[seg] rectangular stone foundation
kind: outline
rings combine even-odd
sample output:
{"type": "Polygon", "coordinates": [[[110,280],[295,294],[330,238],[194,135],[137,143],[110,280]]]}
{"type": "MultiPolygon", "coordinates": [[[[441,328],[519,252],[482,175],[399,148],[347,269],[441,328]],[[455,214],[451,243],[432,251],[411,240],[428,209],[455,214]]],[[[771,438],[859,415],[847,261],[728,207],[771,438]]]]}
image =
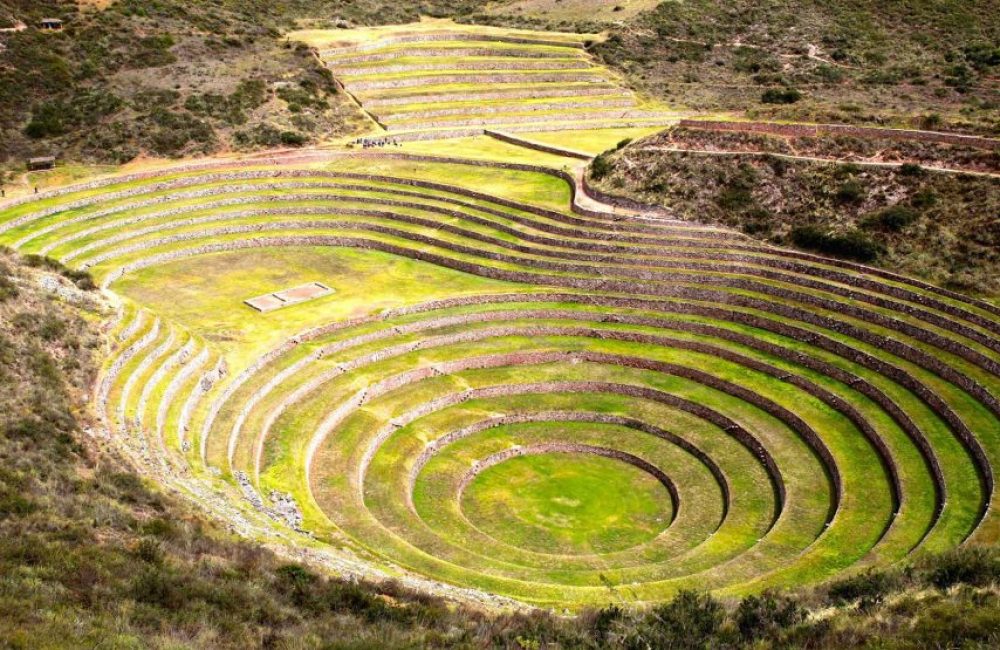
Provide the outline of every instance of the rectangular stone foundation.
{"type": "Polygon", "coordinates": [[[244,301],[245,304],[259,312],[268,312],[285,307],[322,297],[333,293],[333,289],[319,282],[312,282],[277,292],[255,297],[244,301]]]}

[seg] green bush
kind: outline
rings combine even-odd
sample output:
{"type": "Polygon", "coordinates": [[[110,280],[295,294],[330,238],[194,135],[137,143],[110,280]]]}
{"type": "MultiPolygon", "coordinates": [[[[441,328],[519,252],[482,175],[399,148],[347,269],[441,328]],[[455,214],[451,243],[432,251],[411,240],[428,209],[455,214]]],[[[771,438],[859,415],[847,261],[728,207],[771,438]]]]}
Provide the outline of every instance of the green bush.
{"type": "Polygon", "coordinates": [[[878,244],[863,233],[855,230],[842,235],[832,235],[812,226],[803,226],[792,229],[790,236],[792,242],[799,247],[838,257],[856,260],[862,262],[872,262],[881,254],[882,250],[878,244]]]}
{"type": "Polygon", "coordinates": [[[978,586],[994,585],[1000,583],[1000,554],[989,548],[969,546],[961,547],[935,557],[925,563],[926,578],[929,583],[939,588],[943,589],[959,584],[978,586]]]}
{"type": "Polygon", "coordinates": [[[806,612],[794,599],[772,593],[765,593],[760,596],[748,596],[741,601],[735,613],[736,624],[742,639],[749,642],[776,637],[782,630],[802,622],[805,618],[806,612]]]}
{"type": "Polygon", "coordinates": [[[594,158],[590,166],[590,176],[595,180],[601,180],[613,172],[614,166],[610,159],[607,151],[594,158]]]}
{"type": "Polygon", "coordinates": [[[621,639],[621,646],[627,650],[647,650],[651,648],[669,648],[679,650],[695,650],[717,646],[716,638],[722,627],[725,617],[725,611],[722,605],[711,596],[690,591],[682,591],[669,603],[651,608],[621,639]]]}
{"type": "Polygon", "coordinates": [[[792,88],[772,88],[765,91],[761,96],[761,102],[767,104],[790,104],[798,102],[802,97],[802,93],[796,89],[792,88]]]}
{"type": "Polygon", "coordinates": [[[49,102],[38,105],[33,109],[31,119],[23,131],[29,137],[35,139],[58,136],[64,134],[68,128],[65,119],[66,112],[65,108],[61,103],[49,102]]]}
{"type": "Polygon", "coordinates": [[[921,209],[931,207],[937,203],[938,198],[934,190],[928,188],[917,191],[910,199],[910,204],[916,208],[921,209]]]}
{"type": "Polygon", "coordinates": [[[851,180],[843,183],[838,187],[834,195],[835,202],[842,205],[861,203],[865,197],[865,189],[859,182],[851,180]]]}
{"type": "Polygon", "coordinates": [[[758,175],[755,169],[749,164],[741,163],[735,173],[726,180],[716,199],[717,205],[726,210],[742,210],[754,205],[753,191],[758,183],[758,175]]]}
{"type": "Polygon", "coordinates": [[[862,219],[861,224],[863,228],[874,229],[891,232],[899,232],[919,219],[919,213],[912,208],[898,204],[868,215],[862,219]]]}
{"type": "Polygon", "coordinates": [[[295,131],[285,130],[280,133],[279,137],[281,144],[289,146],[302,146],[308,142],[308,138],[303,134],[295,131]]]}
{"type": "Polygon", "coordinates": [[[898,575],[882,571],[870,571],[832,582],[828,587],[827,594],[832,602],[840,604],[862,600],[879,603],[888,595],[900,587],[900,580],[898,575]]]}

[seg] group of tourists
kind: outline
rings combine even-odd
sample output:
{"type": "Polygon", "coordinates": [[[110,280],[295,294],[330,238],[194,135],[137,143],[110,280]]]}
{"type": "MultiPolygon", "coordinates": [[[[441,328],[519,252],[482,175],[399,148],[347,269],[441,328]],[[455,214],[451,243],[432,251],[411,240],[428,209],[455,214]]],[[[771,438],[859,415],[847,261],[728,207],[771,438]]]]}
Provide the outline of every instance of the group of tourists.
{"type": "Polygon", "coordinates": [[[398,147],[402,146],[401,142],[394,138],[365,138],[360,140],[362,147],[366,149],[370,148],[392,146],[398,147]]]}

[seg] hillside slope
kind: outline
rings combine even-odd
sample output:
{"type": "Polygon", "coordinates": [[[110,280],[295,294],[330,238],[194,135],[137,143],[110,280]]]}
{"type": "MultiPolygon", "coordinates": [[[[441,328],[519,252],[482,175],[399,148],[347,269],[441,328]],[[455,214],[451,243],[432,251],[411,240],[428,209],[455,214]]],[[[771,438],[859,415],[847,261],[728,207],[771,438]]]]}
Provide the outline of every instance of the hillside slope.
{"type": "MultiPolygon", "coordinates": [[[[289,43],[281,33],[295,26],[295,19],[311,16],[321,25],[410,21],[418,18],[419,8],[376,0],[358,2],[302,0],[291,2],[175,0],[121,0],[110,3],[80,3],[57,0],[0,0],[0,27],[24,24],[27,29],[0,33],[0,166],[20,166],[27,156],[52,155],[71,161],[122,163],[142,154],[166,157],[202,154],[233,148],[242,149],[295,145],[356,132],[365,120],[345,96],[339,95],[330,74],[305,47],[289,43]],[[63,19],[65,29],[55,32],[38,29],[43,16],[63,19]]],[[[423,3],[419,9],[434,12],[435,6],[453,3],[423,3]]]]}
{"type": "Polygon", "coordinates": [[[589,180],[600,190],[668,208],[677,217],[692,221],[724,224],[775,244],[791,246],[872,264],[926,279],[941,286],[994,300],[1000,296],[1000,179],[996,175],[997,154],[944,146],[919,146],[849,137],[792,139],[764,135],[722,134],[677,127],[601,155],[590,169],[589,180]],[[919,160],[926,165],[900,164],[898,160],[919,160]],[[936,167],[959,167],[956,171],[936,171],[936,167]],[[983,172],[962,173],[964,168],[983,172]]]}
{"type": "Polygon", "coordinates": [[[930,125],[994,133],[1000,129],[1000,89],[996,80],[1000,61],[1000,8],[996,2],[905,0],[873,3],[854,0],[820,1],[691,0],[650,3],[614,3],[622,11],[602,12],[601,3],[576,0],[573,4],[515,0],[490,3],[488,15],[476,14],[473,20],[593,30],[607,28],[608,38],[591,48],[606,64],[616,67],[642,92],[680,107],[703,111],[730,111],[799,120],[930,125]],[[579,9],[572,17],[564,8],[571,6],[579,9]]]}

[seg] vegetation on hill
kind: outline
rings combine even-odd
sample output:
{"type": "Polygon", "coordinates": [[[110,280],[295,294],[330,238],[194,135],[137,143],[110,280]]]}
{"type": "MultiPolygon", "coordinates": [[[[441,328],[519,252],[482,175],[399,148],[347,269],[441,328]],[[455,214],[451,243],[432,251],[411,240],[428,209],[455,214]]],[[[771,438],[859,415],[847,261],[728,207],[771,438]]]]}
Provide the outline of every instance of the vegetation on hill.
{"type": "Polygon", "coordinates": [[[593,44],[591,51],[606,63],[620,70],[637,89],[677,106],[696,110],[745,112],[752,116],[808,121],[889,124],[959,129],[992,133],[1000,133],[1000,89],[995,81],[1000,58],[1000,12],[995,2],[904,0],[876,3],[847,0],[837,1],[667,0],[639,13],[584,11],[585,0],[573,4],[581,9],[572,20],[565,11],[553,12],[546,2],[492,2],[487,13],[474,13],[468,20],[584,31],[606,30],[608,39],[593,44]]]}
{"type": "Polygon", "coordinates": [[[296,145],[357,130],[363,118],[346,98],[338,94],[327,70],[306,49],[289,44],[281,34],[300,26],[332,27],[409,22],[427,14],[474,22],[596,31],[607,29],[608,38],[590,49],[605,62],[619,69],[635,87],[675,105],[700,110],[747,110],[752,115],[823,121],[902,123],[993,132],[1000,130],[1000,93],[995,80],[1000,57],[1000,23],[994,3],[902,1],[880,6],[857,2],[665,2],[642,12],[586,12],[584,1],[575,21],[541,3],[492,3],[487,14],[484,1],[395,3],[378,0],[298,0],[278,3],[253,0],[74,3],[55,0],[0,0],[0,25],[25,24],[28,30],[0,33],[0,130],[4,143],[0,165],[20,164],[25,156],[51,154],[75,161],[122,162],[141,154],[172,156],[236,149],[296,145]],[[41,32],[37,22],[48,15],[65,19],[63,32],[41,32]]]}
{"type": "Polygon", "coordinates": [[[245,149],[296,145],[353,132],[362,124],[362,115],[337,89],[330,74],[306,47],[287,42],[281,32],[295,26],[297,17],[326,16],[318,25],[410,21],[449,3],[430,2],[419,5],[368,0],[362,2],[299,0],[293,2],[178,0],[119,0],[98,11],[87,4],[52,0],[0,0],[0,22],[27,24],[25,31],[0,33],[0,166],[20,166],[28,155],[55,155],[66,160],[121,163],[143,154],[168,157],[210,153],[228,148],[245,149]],[[37,29],[42,17],[63,18],[65,29],[55,32],[37,29]]]}
{"type": "Polygon", "coordinates": [[[903,123],[1000,133],[1000,91],[995,80],[1000,58],[1000,15],[996,3],[940,2],[913,0],[874,3],[854,1],[822,2],[799,0],[793,2],[696,0],[660,3],[655,10],[640,15],[626,28],[615,31],[607,41],[596,45],[593,50],[607,62],[620,68],[637,84],[654,95],[698,110],[746,110],[752,115],[825,122],[903,123]]]}
{"type": "MultiPolygon", "coordinates": [[[[953,289],[994,299],[1000,295],[1000,180],[993,176],[933,171],[914,164],[887,167],[798,159],[767,153],[731,153],[670,151],[679,144],[667,131],[598,157],[590,169],[590,179],[602,190],[667,207],[680,218],[726,225],[767,241],[880,266],[919,277],[953,289]]],[[[750,136],[750,147],[774,150],[768,137],[750,136]]],[[[845,155],[846,140],[822,149],[838,156],[845,155]]],[[[682,141],[698,149],[705,146],[703,133],[693,143],[678,135],[682,141]]],[[[737,145],[748,144],[746,136],[736,136],[737,145]]]]}

